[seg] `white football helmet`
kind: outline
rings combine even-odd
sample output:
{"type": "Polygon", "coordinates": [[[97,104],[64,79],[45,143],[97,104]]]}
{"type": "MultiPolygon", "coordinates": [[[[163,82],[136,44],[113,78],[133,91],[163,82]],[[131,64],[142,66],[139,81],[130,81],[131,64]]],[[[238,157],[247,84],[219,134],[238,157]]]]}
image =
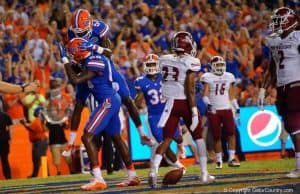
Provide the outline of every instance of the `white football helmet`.
{"type": "Polygon", "coordinates": [[[288,30],[296,28],[298,24],[296,13],[291,9],[287,7],[280,7],[274,11],[272,16],[271,17],[272,21],[270,25],[271,29],[272,29],[273,33],[279,34],[279,35],[288,30]]]}
{"type": "Polygon", "coordinates": [[[160,71],[159,66],[158,56],[154,54],[150,54],[148,55],[144,58],[144,62],[142,63],[144,63],[145,73],[148,75],[154,75],[158,73],[160,71]]]}
{"type": "Polygon", "coordinates": [[[226,72],[226,63],[223,57],[219,56],[213,56],[210,60],[212,74],[213,72],[214,74],[219,76],[223,75],[224,72],[226,72]]]}

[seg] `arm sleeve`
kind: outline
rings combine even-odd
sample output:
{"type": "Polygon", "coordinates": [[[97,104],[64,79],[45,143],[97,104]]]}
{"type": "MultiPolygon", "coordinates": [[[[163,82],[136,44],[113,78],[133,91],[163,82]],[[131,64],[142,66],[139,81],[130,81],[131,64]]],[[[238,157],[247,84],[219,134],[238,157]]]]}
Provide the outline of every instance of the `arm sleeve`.
{"type": "Polygon", "coordinates": [[[139,77],[135,80],[134,85],[136,90],[141,90],[142,88],[141,83],[142,77],[139,77]]]}

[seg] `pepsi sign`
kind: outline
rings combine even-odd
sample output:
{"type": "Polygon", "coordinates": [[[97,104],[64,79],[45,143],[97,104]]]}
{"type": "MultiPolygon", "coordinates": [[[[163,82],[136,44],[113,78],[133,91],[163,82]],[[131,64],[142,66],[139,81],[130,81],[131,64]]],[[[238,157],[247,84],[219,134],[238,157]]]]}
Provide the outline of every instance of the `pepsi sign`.
{"type": "MultiPolygon", "coordinates": [[[[240,117],[240,121],[237,125],[238,129],[240,133],[242,151],[245,152],[270,151],[273,150],[281,150],[281,143],[279,138],[280,136],[282,124],[281,123],[281,119],[278,114],[275,106],[265,106],[263,111],[259,110],[258,107],[245,107],[241,108],[240,117]]],[[[286,149],[291,149],[293,145],[289,137],[286,144],[286,149]]]]}

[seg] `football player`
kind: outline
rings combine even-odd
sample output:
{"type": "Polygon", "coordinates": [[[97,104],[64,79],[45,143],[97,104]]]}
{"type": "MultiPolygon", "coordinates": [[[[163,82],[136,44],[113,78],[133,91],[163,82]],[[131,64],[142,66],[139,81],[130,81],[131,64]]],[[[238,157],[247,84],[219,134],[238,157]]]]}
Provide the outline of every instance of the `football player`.
{"type": "Polygon", "coordinates": [[[68,50],[75,61],[84,65],[87,69],[78,74],[75,72],[65,53],[61,46],[60,49],[62,59],[66,72],[71,83],[76,85],[77,84],[87,83],[89,90],[100,104],[91,114],[89,119],[85,126],[83,135],[82,136],[82,141],[86,148],[92,168],[92,172],[94,177],[92,181],[80,187],[83,190],[90,190],[105,189],[107,186],[101,174],[98,159],[98,151],[93,140],[93,137],[103,131],[112,136],[112,138],[116,147],[119,151],[127,169],[128,174],[128,178],[125,186],[130,186],[139,185],[140,181],[136,174],[135,170],[130,157],[129,150],[120,133],[120,120],[118,115],[121,103],[119,96],[114,89],[112,85],[113,81],[113,74],[118,73],[109,59],[102,55],[93,53],[87,50],[79,49],[80,45],[88,40],[80,38],[73,38],[68,44],[68,50]]]}
{"type": "Polygon", "coordinates": [[[196,45],[190,33],[183,31],[181,31],[174,34],[172,38],[172,49],[175,53],[175,55],[165,55],[161,57],[159,61],[163,76],[162,81],[162,94],[166,99],[166,103],[158,125],[163,128],[163,140],[157,149],[153,161],[153,165],[150,170],[148,182],[151,187],[157,187],[157,175],[159,166],[163,156],[168,148],[173,138],[180,119],[183,118],[184,122],[188,127],[191,134],[196,144],[198,153],[200,158],[201,176],[201,182],[206,183],[212,182],[215,178],[209,175],[207,169],[207,159],[205,142],[202,136],[202,129],[200,115],[199,115],[195,100],[195,82],[196,74],[200,69],[200,59],[195,58],[196,52],[196,45]]]}
{"type": "MultiPolygon", "coordinates": [[[[163,138],[163,134],[162,129],[157,126],[159,120],[163,111],[165,104],[165,99],[162,97],[161,90],[162,75],[160,71],[159,66],[158,56],[154,54],[150,54],[145,57],[144,61],[145,75],[137,78],[135,82],[135,87],[137,91],[137,95],[134,101],[139,105],[143,98],[145,99],[147,110],[148,123],[152,134],[154,137],[157,143],[161,142],[163,138]]],[[[177,159],[175,155],[169,147],[167,150],[165,160],[172,166],[179,168],[184,168],[183,164],[177,159]]],[[[182,138],[179,131],[177,129],[174,139],[178,144],[182,143],[182,138]]],[[[153,152],[156,150],[157,146],[153,146],[152,151],[153,152]]]]}
{"type": "Polygon", "coordinates": [[[214,147],[216,155],[216,168],[221,170],[222,166],[222,155],[221,132],[221,126],[228,136],[229,159],[228,162],[228,166],[233,167],[239,167],[240,163],[235,159],[235,126],[233,114],[231,106],[236,110],[236,114],[239,115],[239,106],[235,97],[234,88],[235,79],[234,75],[226,71],[226,63],[222,56],[213,56],[210,61],[211,68],[211,72],[204,73],[199,80],[204,84],[203,98],[203,102],[207,105],[207,116],[209,123],[209,125],[212,131],[214,142],[214,147]]]}
{"type": "Polygon", "coordinates": [[[277,96],[276,105],[278,112],[282,117],[285,129],[288,131],[294,144],[295,149],[296,169],[288,174],[287,177],[292,178],[300,178],[300,105],[299,101],[300,91],[300,78],[299,74],[300,68],[300,31],[295,29],[299,26],[299,21],[297,16],[293,10],[287,7],[282,7],[277,9],[276,9],[271,17],[272,21],[270,25],[272,29],[272,33],[271,36],[266,37],[266,43],[271,52],[271,61],[265,75],[265,82],[259,92],[259,101],[261,106],[263,105],[265,94],[265,88],[267,88],[268,80],[271,85],[276,85],[277,89],[277,96]]]}
{"type": "MultiPolygon", "coordinates": [[[[103,22],[98,20],[93,20],[88,10],[82,9],[78,9],[72,14],[71,21],[71,26],[68,31],[68,39],[71,40],[72,38],[79,37],[88,40],[87,42],[83,42],[80,46],[80,49],[90,51],[95,53],[102,54],[108,57],[111,55],[110,42],[108,37],[109,31],[109,26],[103,22]]],[[[129,113],[132,118],[135,125],[138,130],[140,136],[140,140],[143,145],[153,146],[154,144],[153,140],[147,136],[145,134],[139,115],[138,111],[132,99],[131,100],[129,89],[125,80],[122,75],[115,77],[113,81],[116,87],[120,96],[121,96],[122,102],[127,108],[129,113]]],[[[79,123],[77,124],[71,125],[71,131],[68,146],[66,150],[63,153],[64,156],[70,156],[72,147],[75,141],[76,137],[76,133],[79,123]],[[72,126],[75,127],[77,128],[72,128],[72,126]]],[[[75,104],[75,110],[79,110],[75,113],[81,112],[80,109],[82,109],[84,104],[75,104]]],[[[80,118],[80,115],[76,116],[80,118]]]]}

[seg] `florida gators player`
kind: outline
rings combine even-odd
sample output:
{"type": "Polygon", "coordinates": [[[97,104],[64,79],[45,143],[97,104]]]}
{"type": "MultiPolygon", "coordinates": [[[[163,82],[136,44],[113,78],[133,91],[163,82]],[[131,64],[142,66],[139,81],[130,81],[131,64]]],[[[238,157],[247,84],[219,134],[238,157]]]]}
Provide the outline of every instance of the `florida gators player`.
{"type": "MultiPolygon", "coordinates": [[[[135,87],[137,91],[137,95],[134,102],[139,103],[144,98],[146,102],[148,122],[151,132],[155,139],[158,144],[163,140],[163,134],[162,129],[157,126],[165,105],[165,99],[162,97],[161,90],[162,75],[160,72],[159,65],[158,56],[154,54],[148,54],[144,60],[145,76],[138,77],[135,82],[135,87]]],[[[184,168],[183,164],[178,161],[175,155],[170,148],[167,150],[165,160],[172,166],[178,168],[184,168]]],[[[179,130],[177,130],[174,139],[178,143],[182,143],[182,138],[180,135],[179,130]]],[[[153,152],[156,150],[157,146],[153,146],[152,151],[153,152]]]]}
{"type": "Polygon", "coordinates": [[[239,114],[239,106],[235,97],[234,88],[235,79],[234,75],[226,71],[226,63],[222,56],[213,56],[210,61],[211,68],[211,72],[204,73],[199,80],[204,84],[203,98],[203,102],[207,105],[207,117],[209,121],[209,125],[212,130],[214,141],[214,145],[216,156],[216,168],[221,169],[223,164],[222,159],[221,129],[221,127],[225,130],[228,137],[228,143],[229,155],[228,166],[233,167],[239,167],[240,163],[235,159],[235,150],[236,144],[235,139],[235,125],[232,111],[231,106],[236,110],[236,114],[239,114]]]}
{"type": "Polygon", "coordinates": [[[162,83],[162,93],[165,98],[166,96],[166,104],[158,125],[163,128],[163,140],[157,149],[156,153],[153,160],[153,165],[150,171],[148,183],[149,183],[150,187],[157,187],[157,179],[158,169],[163,156],[168,148],[173,138],[180,119],[183,118],[184,122],[188,127],[191,134],[196,144],[198,153],[200,158],[201,176],[201,183],[209,183],[214,181],[214,177],[209,175],[207,169],[207,158],[205,142],[202,136],[202,132],[201,119],[195,101],[195,86],[196,74],[200,69],[200,60],[194,57],[196,54],[196,45],[190,33],[183,31],[175,33],[171,40],[172,45],[172,49],[175,53],[175,55],[167,55],[160,57],[159,61],[163,76],[162,83]]]}
{"type": "Polygon", "coordinates": [[[78,74],[74,71],[71,64],[65,54],[62,48],[60,48],[62,56],[62,61],[69,79],[72,84],[79,84],[86,83],[90,91],[99,103],[99,106],[92,112],[90,117],[84,128],[84,133],[82,136],[82,141],[86,148],[92,168],[94,178],[90,182],[80,187],[83,190],[90,190],[105,189],[107,186],[101,174],[97,155],[98,151],[92,139],[96,135],[105,130],[112,138],[116,147],[119,151],[127,169],[128,174],[128,178],[124,186],[130,186],[139,185],[140,181],[136,174],[135,170],[130,157],[129,150],[120,133],[120,124],[119,115],[118,115],[121,103],[119,96],[114,89],[112,85],[113,81],[113,74],[117,73],[113,65],[105,56],[98,54],[93,54],[91,51],[79,49],[80,45],[88,40],[80,38],[73,38],[68,44],[68,50],[75,61],[84,65],[87,69],[78,74]]]}
{"type": "Polygon", "coordinates": [[[276,105],[278,112],[282,117],[285,128],[289,133],[294,144],[295,150],[296,166],[295,170],[286,175],[289,178],[300,178],[300,105],[299,101],[300,91],[300,78],[299,74],[300,68],[300,31],[296,29],[299,25],[299,19],[294,11],[287,7],[282,7],[275,10],[274,11],[271,17],[272,20],[270,25],[272,29],[272,34],[266,38],[267,45],[271,52],[271,61],[264,79],[265,82],[259,93],[259,101],[261,106],[263,105],[267,81],[270,81],[270,84],[276,85],[277,91],[277,96],[276,105]]]}
{"type": "MultiPolygon", "coordinates": [[[[110,45],[110,41],[108,37],[109,33],[109,26],[103,22],[98,20],[93,20],[88,10],[84,9],[78,9],[72,14],[71,19],[71,25],[68,31],[68,36],[69,40],[76,37],[80,37],[88,40],[88,42],[84,42],[80,45],[80,49],[91,51],[96,52],[94,53],[102,54],[108,57],[111,55],[110,45]]],[[[117,83],[118,92],[121,97],[123,103],[127,108],[129,113],[132,118],[139,133],[141,142],[144,145],[154,146],[154,142],[150,138],[146,136],[142,125],[140,120],[138,111],[132,99],[131,99],[129,90],[127,84],[122,75],[120,75],[113,78],[114,83],[117,83]]],[[[74,144],[76,137],[76,133],[79,123],[77,124],[71,125],[71,131],[68,146],[66,150],[63,153],[64,156],[70,156],[71,152],[72,145],[74,144]],[[72,128],[72,126],[75,127],[77,128],[72,128]]],[[[81,108],[83,108],[82,104],[75,104],[75,109],[79,110],[76,113],[79,113],[81,108]]],[[[80,115],[76,116],[80,118],[80,115]]]]}

